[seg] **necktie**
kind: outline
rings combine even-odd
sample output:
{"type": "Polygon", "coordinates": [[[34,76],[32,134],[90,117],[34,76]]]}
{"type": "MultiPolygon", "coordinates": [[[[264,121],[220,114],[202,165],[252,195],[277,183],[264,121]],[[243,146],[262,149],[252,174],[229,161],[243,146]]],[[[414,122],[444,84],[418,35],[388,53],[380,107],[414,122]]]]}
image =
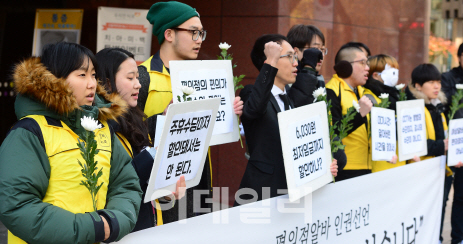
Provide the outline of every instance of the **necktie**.
{"type": "Polygon", "coordinates": [[[287,95],[288,94],[279,94],[279,96],[283,102],[284,103],[284,107],[285,111],[289,110],[289,99],[287,95]]]}

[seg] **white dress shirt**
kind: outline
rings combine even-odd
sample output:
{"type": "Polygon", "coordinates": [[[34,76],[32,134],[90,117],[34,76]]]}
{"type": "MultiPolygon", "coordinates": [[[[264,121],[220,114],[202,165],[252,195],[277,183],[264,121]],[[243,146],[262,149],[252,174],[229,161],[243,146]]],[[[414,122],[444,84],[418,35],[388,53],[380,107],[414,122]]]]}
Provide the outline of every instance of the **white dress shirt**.
{"type": "MultiPolygon", "coordinates": [[[[280,111],[285,111],[284,107],[284,103],[280,97],[279,95],[282,94],[286,94],[286,92],[285,90],[283,91],[278,87],[275,85],[273,85],[271,92],[272,94],[275,98],[280,108],[280,111]]],[[[290,108],[291,110],[291,105],[290,108]]]]}

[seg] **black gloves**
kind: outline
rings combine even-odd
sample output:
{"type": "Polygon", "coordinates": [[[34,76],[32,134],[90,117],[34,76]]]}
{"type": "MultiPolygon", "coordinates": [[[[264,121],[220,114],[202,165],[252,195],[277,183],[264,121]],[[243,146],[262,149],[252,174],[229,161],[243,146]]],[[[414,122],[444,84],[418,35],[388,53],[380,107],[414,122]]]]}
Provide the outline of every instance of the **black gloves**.
{"type": "Polygon", "coordinates": [[[323,55],[321,51],[319,49],[315,48],[308,48],[310,49],[306,49],[303,53],[303,56],[301,60],[300,64],[302,67],[302,68],[307,65],[314,69],[315,69],[317,65],[320,60],[323,60],[323,55]]]}

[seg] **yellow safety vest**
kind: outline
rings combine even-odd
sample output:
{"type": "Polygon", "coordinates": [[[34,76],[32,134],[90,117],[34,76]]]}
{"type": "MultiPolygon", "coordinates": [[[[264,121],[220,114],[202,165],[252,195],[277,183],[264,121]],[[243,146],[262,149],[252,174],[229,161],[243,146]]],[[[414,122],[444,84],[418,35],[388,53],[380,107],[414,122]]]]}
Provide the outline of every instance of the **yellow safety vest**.
{"type": "Polygon", "coordinates": [[[153,116],[153,115],[162,113],[168,105],[173,98],[172,91],[170,75],[163,64],[161,70],[151,70],[151,62],[154,56],[152,56],[140,65],[145,67],[149,73],[150,81],[148,92],[148,96],[145,104],[144,113],[149,117],[153,116]]]}
{"type": "MultiPolygon", "coordinates": [[[[84,186],[79,184],[85,179],[82,175],[78,159],[83,165],[85,162],[77,145],[78,135],[71,130],[65,123],[61,122],[62,127],[49,125],[45,117],[40,115],[31,115],[26,117],[34,119],[38,124],[42,132],[44,142],[50,165],[50,176],[47,191],[42,201],[69,211],[75,214],[79,213],[94,212],[93,203],[88,189],[84,186]]],[[[97,195],[97,209],[104,209],[105,205],[110,173],[111,147],[111,135],[107,122],[101,122],[104,126],[100,129],[95,130],[95,138],[99,152],[94,158],[98,163],[98,170],[102,168],[103,175],[98,179],[98,184],[104,183],[97,195]]],[[[8,231],[8,244],[25,244],[25,242],[8,231]]]]}

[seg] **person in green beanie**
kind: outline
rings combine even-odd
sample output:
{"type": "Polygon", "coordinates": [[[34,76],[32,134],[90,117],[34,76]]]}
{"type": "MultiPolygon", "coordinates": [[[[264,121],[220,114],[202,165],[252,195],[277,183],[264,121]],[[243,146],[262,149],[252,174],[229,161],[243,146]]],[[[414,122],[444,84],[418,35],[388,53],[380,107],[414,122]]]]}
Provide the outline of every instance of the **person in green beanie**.
{"type": "MultiPolygon", "coordinates": [[[[200,19],[200,15],[195,9],[186,4],[174,1],[167,2],[159,2],[152,5],[147,15],[148,20],[153,26],[152,34],[156,36],[160,45],[160,50],[154,55],[144,62],[138,67],[139,75],[139,81],[141,85],[138,96],[138,106],[147,116],[150,137],[154,140],[156,124],[156,116],[166,112],[168,106],[172,101],[173,98],[170,78],[169,61],[174,60],[193,60],[197,59],[203,41],[205,41],[207,32],[203,27],[200,19]]],[[[208,156],[202,174],[200,183],[196,186],[187,190],[186,195],[181,201],[187,201],[187,210],[186,217],[192,217],[200,213],[204,209],[211,211],[211,203],[206,203],[206,199],[212,197],[212,176],[211,163],[208,156]],[[203,190],[200,195],[200,199],[193,199],[193,190],[203,190]],[[207,194],[203,194],[204,190],[208,190],[207,194]]],[[[164,224],[179,220],[179,206],[184,205],[176,203],[174,208],[162,211],[162,216],[164,224]]],[[[243,104],[238,96],[234,102],[235,113],[239,115],[242,113],[243,104]]],[[[183,212],[180,216],[184,216],[183,212]]]]}

